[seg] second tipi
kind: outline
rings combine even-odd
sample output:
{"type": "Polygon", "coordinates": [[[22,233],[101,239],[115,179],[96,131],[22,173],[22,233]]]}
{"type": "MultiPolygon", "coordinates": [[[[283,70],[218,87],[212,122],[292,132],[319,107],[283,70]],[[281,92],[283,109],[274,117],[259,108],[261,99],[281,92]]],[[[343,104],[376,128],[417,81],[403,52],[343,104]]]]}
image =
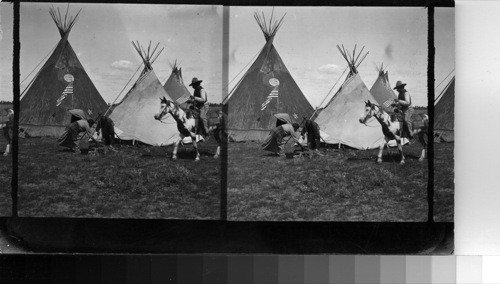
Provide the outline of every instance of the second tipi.
{"type": "Polygon", "coordinates": [[[274,37],[281,25],[283,17],[278,21],[272,18],[267,22],[264,16],[255,13],[254,17],[259,25],[264,35],[266,42],[259,55],[234,89],[227,101],[228,109],[228,134],[235,141],[248,140],[260,141],[265,139],[276,124],[275,113],[286,113],[298,119],[305,117],[310,117],[314,110],[292,77],[282,60],[273,44],[274,37]]]}

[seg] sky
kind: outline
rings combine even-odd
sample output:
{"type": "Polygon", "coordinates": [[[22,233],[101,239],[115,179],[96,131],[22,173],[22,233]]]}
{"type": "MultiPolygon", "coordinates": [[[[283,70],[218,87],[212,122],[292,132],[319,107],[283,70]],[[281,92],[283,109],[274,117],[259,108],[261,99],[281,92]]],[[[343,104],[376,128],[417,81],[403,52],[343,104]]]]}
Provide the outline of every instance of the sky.
{"type": "MultiPolygon", "coordinates": [[[[212,6],[121,4],[70,4],[69,11],[74,15],[82,8],[80,15],[69,36],[69,41],[83,66],[103,98],[109,103],[115,100],[142,62],[140,57],[133,47],[130,41],[137,41],[146,48],[151,40],[154,47],[159,42],[159,48],[165,48],[152,67],[162,84],[166,81],[171,72],[170,62],[177,59],[182,69],[184,80],[187,86],[194,76],[204,81],[203,86],[207,90],[209,102],[221,102],[222,94],[222,12],[222,6],[212,6]]],[[[59,42],[60,35],[49,13],[49,8],[53,6],[60,9],[62,14],[66,12],[67,4],[35,3],[21,3],[20,39],[21,43],[20,65],[22,81],[59,42]]],[[[138,72],[119,98],[124,96],[139,75],[138,72]]],[[[23,91],[31,79],[32,74],[20,87],[23,91]]]]}
{"type": "MultiPolygon", "coordinates": [[[[427,10],[423,8],[375,7],[275,7],[274,14],[279,17],[286,13],[284,21],[274,40],[274,45],[294,79],[313,107],[318,107],[338,79],[339,81],[325,103],[331,98],[344,80],[339,78],[347,64],[335,45],[342,45],[350,51],[357,45],[357,53],[364,45],[369,54],[357,70],[369,89],[379,75],[376,66],[382,63],[388,67],[390,84],[395,85],[396,81],[400,80],[407,84],[407,89],[412,96],[414,105],[427,106],[427,10]]],[[[231,7],[230,12],[229,67],[230,91],[243,73],[237,75],[248,64],[265,43],[264,36],[252,16],[255,11],[263,12],[269,17],[273,7],[231,7]]],[[[453,67],[454,59],[448,56],[440,61],[441,67],[436,69],[436,78],[445,77],[453,67]]],[[[440,54],[454,54],[454,39],[446,37],[440,45],[440,54]]],[[[452,13],[438,13],[446,15],[446,19],[440,20],[440,24],[454,27],[452,13]]]]}
{"type": "Polygon", "coordinates": [[[435,80],[436,92],[435,96],[438,97],[449,81],[455,74],[454,70],[455,66],[455,8],[435,8],[435,36],[434,45],[436,50],[435,61],[435,80]],[[452,74],[446,78],[450,73],[452,74]]]}
{"type": "MultiPolygon", "coordinates": [[[[347,65],[335,45],[342,44],[351,52],[356,43],[358,52],[363,45],[369,54],[359,68],[359,74],[369,89],[378,76],[376,65],[383,62],[389,72],[389,78],[392,85],[398,80],[405,82],[415,105],[427,106],[427,12],[426,8],[372,7],[276,7],[274,12],[278,17],[286,13],[284,23],[274,39],[274,45],[300,88],[314,107],[318,106],[338,79],[337,84],[327,99],[332,96],[344,80],[340,75],[347,65]]],[[[137,40],[145,46],[151,40],[165,49],[153,66],[161,82],[165,82],[171,71],[169,61],[177,59],[182,67],[185,83],[189,84],[193,76],[203,80],[211,102],[222,102],[222,7],[218,6],[93,4],[70,4],[70,10],[73,14],[83,7],[79,18],[69,37],[70,43],[102,96],[108,102],[114,102],[141,62],[140,57],[129,42],[137,40]]],[[[21,81],[25,78],[59,41],[60,36],[49,14],[49,8],[53,6],[65,11],[67,6],[63,4],[37,3],[21,3],[21,81]]],[[[229,77],[231,89],[265,43],[264,37],[253,17],[254,11],[262,11],[269,17],[272,7],[229,7],[229,77]]],[[[454,69],[455,58],[454,39],[454,8],[435,8],[436,86],[454,69]]],[[[0,100],[12,100],[12,4],[0,3],[0,20],[2,35],[0,42],[0,100]]],[[[32,75],[21,84],[22,91],[31,79],[32,75]]],[[[436,97],[446,84],[436,88],[436,97]]],[[[120,98],[131,88],[130,83],[122,93],[120,98]]],[[[136,82],[137,73],[131,82],[136,82]]]]}
{"type": "Polygon", "coordinates": [[[12,101],[12,93],[13,89],[12,80],[12,72],[13,50],[13,4],[9,3],[0,2],[0,101],[12,101]]]}

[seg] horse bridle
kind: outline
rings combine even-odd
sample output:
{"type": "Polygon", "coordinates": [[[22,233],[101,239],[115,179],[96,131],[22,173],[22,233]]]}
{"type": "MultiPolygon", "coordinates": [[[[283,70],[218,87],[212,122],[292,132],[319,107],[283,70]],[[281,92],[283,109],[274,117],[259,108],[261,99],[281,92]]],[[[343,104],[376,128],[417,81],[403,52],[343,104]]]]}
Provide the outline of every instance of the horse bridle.
{"type": "Polygon", "coordinates": [[[160,115],[160,119],[157,120],[161,122],[162,123],[166,123],[161,120],[166,114],[170,112],[171,111],[166,111],[166,110],[169,106],[171,102],[172,101],[166,100],[161,100],[162,105],[164,102],[166,105],[166,107],[161,111],[160,115]]]}
{"type": "MultiPolygon", "coordinates": [[[[390,126],[384,122],[381,117],[382,113],[381,110],[382,110],[381,106],[370,102],[370,112],[373,112],[373,114],[369,114],[373,117],[381,124],[386,124],[384,125],[390,126]],[[375,107],[379,108],[378,109],[378,111],[375,110],[375,107]]],[[[367,125],[368,126],[366,123],[366,119],[363,124],[367,125]]]]}

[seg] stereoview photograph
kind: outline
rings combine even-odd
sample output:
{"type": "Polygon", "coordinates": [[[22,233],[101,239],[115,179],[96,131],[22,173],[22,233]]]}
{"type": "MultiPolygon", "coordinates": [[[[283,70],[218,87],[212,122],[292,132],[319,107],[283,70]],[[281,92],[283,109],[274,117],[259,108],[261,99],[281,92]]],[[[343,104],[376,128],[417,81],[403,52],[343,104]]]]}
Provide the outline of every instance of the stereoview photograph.
{"type": "Polygon", "coordinates": [[[428,9],[419,7],[230,7],[229,63],[230,91],[224,101],[228,107],[228,221],[358,221],[381,222],[424,222],[429,220],[428,185],[429,174],[428,145],[434,141],[443,142],[436,147],[434,209],[431,220],[453,222],[454,198],[453,171],[453,126],[453,105],[454,35],[454,9],[443,9],[436,12],[435,39],[437,43],[435,79],[444,82],[435,92],[435,97],[445,93],[436,103],[435,128],[440,130],[435,137],[428,137],[429,118],[428,107],[428,9]]]}

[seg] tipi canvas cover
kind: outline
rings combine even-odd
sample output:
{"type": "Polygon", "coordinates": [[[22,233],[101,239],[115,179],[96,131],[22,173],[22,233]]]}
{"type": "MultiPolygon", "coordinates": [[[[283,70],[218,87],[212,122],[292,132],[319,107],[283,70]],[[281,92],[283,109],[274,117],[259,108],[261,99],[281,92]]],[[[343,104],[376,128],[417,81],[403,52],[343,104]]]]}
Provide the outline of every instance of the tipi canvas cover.
{"type": "Polygon", "coordinates": [[[142,73],[136,82],[120,103],[118,103],[109,117],[114,121],[117,134],[121,140],[129,140],[140,141],[148,145],[159,146],[170,145],[174,143],[179,135],[176,122],[169,113],[161,122],[154,119],[154,114],[158,112],[160,105],[160,98],[164,97],[170,100],[172,99],[165,90],[156,75],[151,66],[154,60],[150,60],[157,57],[161,51],[153,57],[154,51],[150,56],[142,51],[139,46],[134,44],[134,45],[144,61],[145,67],[142,73]]]}
{"type": "Polygon", "coordinates": [[[176,60],[171,64],[172,70],[171,74],[167,80],[164,85],[165,90],[170,96],[173,100],[178,101],[179,99],[183,100],[187,99],[191,95],[189,91],[185,85],[183,81],[182,72],[181,68],[179,68],[176,60]]]}
{"type": "Polygon", "coordinates": [[[292,116],[299,117],[309,116],[314,112],[312,107],[301,91],[283,62],[273,44],[274,37],[281,24],[283,18],[268,26],[273,20],[266,22],[263,16],[255,14],[255,18],[264,33],[266,43],[257,58],[237,85],[227,101],[228,109],[228,134],[234,141],[251,140],[262,141],[269,135],[269,131],[275,127],[276,121],[274,114],[279,113],[287,113],[292,116]]]}
{"type": "Polygon", "coordinates": [[[343,144],[358,149],[369,149],[378,148],[384,141],[384,137],[379,123],[373,117],[368,121],[366,125],[360,123],[359,119],[364,112],[365,106],[365,102],[369,100],[373,102],[376,101],[366,86],[357,72],[356,68],[360,61],[356,66],[356,62],[348,60],[345,54],[346,60],[349,62],[350,72],[346,80],[325,108],[321,111],[316,120],[321,130],[329,136],[321,138],[328,144],[343,144]]]}
{"type": "Polygon", "coordinates": [[[385,71],[383,65],[378,68],[379,75],[370,90],[370,94],[371,93],[375,99],[376,103],[383,107],[385,111],[393,111],[392,107],[390,106],[394,101],[397,97],[390,85],[388,77],[388,71],[385,71]]]}
{"type": "Polygon", "coordinates": [[[455,82],[455,77],[453,77],[443,91],[441,96],[435,105],[434,110],[434,129],[435,133],[439,135],[444,141],[449,142],[454,142],[454,108],[455,92],[454,88],[455,82]]]}
{"type": "Polygon", "coordinates": [[[48,59],[30,85],[20,102],[20,125],[32,136],[47,136],[56,137],[61,135],[70,120],[69,109],[82,109],[91,116],[96,117],[98,113],[104,113],[107,105],[88,76],[77,57],[68,40],[69,34],[79,14],[73,17],[68,14],[64,17],[51,8],[50,13],[59,30],[61,39],[48,59]]]}

